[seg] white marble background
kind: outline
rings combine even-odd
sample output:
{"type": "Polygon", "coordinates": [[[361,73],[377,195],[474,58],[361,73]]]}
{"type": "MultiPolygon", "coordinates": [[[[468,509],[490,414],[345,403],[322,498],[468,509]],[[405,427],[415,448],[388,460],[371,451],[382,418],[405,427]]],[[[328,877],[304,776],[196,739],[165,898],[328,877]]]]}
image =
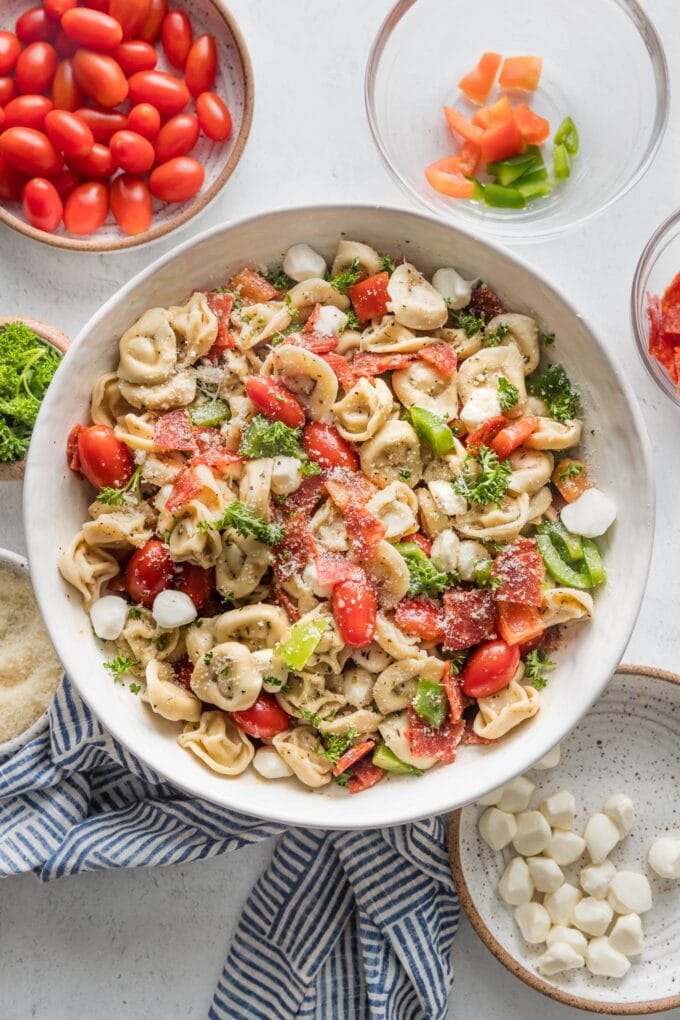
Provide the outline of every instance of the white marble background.
{"type": "MultiPolygon", "coordinates": [[[[0,314],[30,315],[51,320],[73,336],[102,302],[141,268],[193,233],[226,219],[286,204],[352,200],[409,204],[382,166],[369,133],[363,106],[363,70],[371,41],[392,0],[331,2],[326,0],[230,0],[250,48],[256,83],[255,117],[247,151],[222,197],[203,216],[171,239],[127,254],[90,257],[53,251],[0,227],[0,314]]],[[[4,1020],[64,1020],[93,1015],[99,1020],[205,1017],[240,910],[250,888],[270,857],[270,843],[248,851],[184,867],[87,875],[41,887],[31,875],[3,881],[0,894],[0,1017],[4,1020]]],[[[680,603],[678,536],[677,410],[656,389],[639,362],[629,324],[629,291],[637,258],[652,231],[679,204],[680,115],[674,103],[667,136],[651,170],[633,192],[602,217],[574,235],[522,250],[580,303],[626,371],[641,402],[655,452],[658,488],[657,538],[649,586],[642,611],[625,660],[678,669],[677,607],[680,603]]],[[[541,997],[503,970],[463,920],[454,951],[457,980],[450,1004],[450,1017],[460,1020],[474,1014],[484,1020],[566,1020],[577,1013],[541,997]]],[[[673,89],[680,89],[680,38],[677,0],[643,0],[666,44],[673,89]]],[[[0,545],[23,551],[20,486],[6,483],[0,491],[0,545]]],[[[674,1010],[668,1020],[680,1020],[680,1010],[674,1010]]]]}

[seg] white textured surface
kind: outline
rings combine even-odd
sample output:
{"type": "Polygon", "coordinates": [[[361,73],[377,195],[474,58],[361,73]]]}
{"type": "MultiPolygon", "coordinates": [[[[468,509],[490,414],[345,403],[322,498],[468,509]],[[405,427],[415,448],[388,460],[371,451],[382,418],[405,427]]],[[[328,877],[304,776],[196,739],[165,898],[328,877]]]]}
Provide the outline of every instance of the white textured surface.
{"type": "MultiPolygon", "coordinates": [[[[31,876],[4,881],[0,898],[3,1020],[66,1020],[95,1011],[98,1019],[204,1017],[242,903],[269,856],[269,845],[190,867],[84,876],[41,888],[31,876]]],[[[255,116],[249,146],[223,197],[202,217],[176,235],[177,240],[229,217],[289,203],[353,200],[404,204],[403,194],[389,180],[372,145],[363,110],[363,67],[372,37],[390,5],[390,0],[322,6],[316,0],[231,0],[251,50],[256,80],[255,116]]],[[[639,395],[655,450],[659,490],[656,546],[648,594],[625,659],[677,669],[677,633],[671,621],[680,597],[680,574],[677,569],[677,410],[659,393],[639,362],[629,325],[629,292],[636,260],[651,233],[676,204],[680,143],[672,110],[671,127],[653,169],[631,195],[579,233],[522,252],[577,299],[624,365],[639,395]]],[[[5,229],[0,232],[0,313],[33,315],[51,320],[72,335],[115,289],[174,242],[160,242],[148,249],[115,256],[87,256],[50,252],[5,229]]],[[[461,1020],[473,1012],[484,1020],[564,1020],[576,1014],[537,995],[507,973],[463,923],[454,949],[457,979],[449,1016],[461,1020]]],[[[667,45],[673,87],[680,87],[677,8],[673,0],[646,0],[645,4],[667,45]]],[[[0,545],[22,550],[19,486],[6,484],[0,494],[0,545]]],[[[673,1011],[668,1020],[680,1020],[680,1011],[673,1011]]]]}

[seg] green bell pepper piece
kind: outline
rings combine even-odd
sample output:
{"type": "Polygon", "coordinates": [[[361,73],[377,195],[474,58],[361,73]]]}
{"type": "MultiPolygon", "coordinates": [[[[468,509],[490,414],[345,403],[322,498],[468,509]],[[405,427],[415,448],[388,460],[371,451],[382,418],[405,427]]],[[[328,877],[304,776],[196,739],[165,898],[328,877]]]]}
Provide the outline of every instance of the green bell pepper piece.
{"type": "Polygon", "coordinates": [[[518,191],[523,195],[527,202],[533,201],[541,197],[546,197],[552,193],[552,185],[547,181],[540,181],[526,182],[522,177],[515,185],[518,191]]]}
{"type": "Polygon", "coordinates": [[[275,656],[283,661],[288,668],[295,671],[303,669],[314,652],[323,634],[331,621],[321,618],[296,622],[291,628],[288,637],[277,645],[274,651],[275,656]]]}
{"type": "Polygon", "coordinates": [[[206,401],[195,406],[190,409],[190,418],[192,425],[200,427],[214,427],[219,425],[226,421],[230,420],[231,416],[229,405],[224,401],[218,398],[217,399],[206,401]]]}
{"type": "Polygon", "coordinates": [[[451,430],[442,418],[430,411],[420,407],[415,406],[410,409],[411,422],[419,438],[428,444],[435,454],[442,455],[451,451],[454,447],[454,437],[451,430]]]}
{"type": "Polygon", "coordinates": [[[384,744],[379,744],[373,752],[372,761],[374,765],[387,771],[403,775],[421,775],[423,770],[404,762],[400,759],[384,744]]]}
{"type": "Polygon", "coordinates": [[[575,588],[581,590],[586,590],[592,587],[590,575],[584,570],[577,569],[569,565],[562,557],[547,533],[539,533],[536,537],[536,541],[547,571],[555,581],[562,586],[575,588]]]}
{"type": "Polygon", "coordinates": [[[606,573],[602,559],[596,544],[591,539],[583,538],[583,552],[586,566],[588,570],[593,587],[596,587],[606,582],[606,573]]]}
{"type": "Polygon", "coordinates": [[[515,163],[510,160],[491,163],[487,165],[487,169],[488,173],[496,178],[496,183],[502,186],[506,187],[511,185],[523,176],[524,174],[540,168],[541,164],[533,157],[530,156],[519,163],[515,163]]]}
{"type": "Polygon", "coordinates": [[[484,200],[486,205],[491,207],[508,208],[524,208],[526,204],[525,197],[515,188],[509,187],[505,187],[495,184],[486,184],[484,188],[484,200]]]}
{"type": "Polygon", "coordinates": [[[554,141],[556,145],[563,144],[567,151],[572,156],[576,156],[579,150],[580,140],[579,133],[574,122],[570,116],[566,116],[560,125],[554,137],[554,141]]]}
{"type": "Polygon", "coordinates": [[[573,561],[578,561],[582,560],[584,556],[582,536],[571,534],[559,520],[542,527],[551,538],[553,543],[564,558],[573,561]]]}
{"type": "Polygon", "coordinates": [[[415,696],[412,703],[416,713],[434,728],[439,728],[447,717],[449,706],[445,690],[442,684],[425,678],[419,678],[415,696]]]}
{"type": "Polygon", "coordinates": [[[471,198],[472,201],[483,202],[484,200],[484,187],[482,183],[476,178],[472,178],[473,186],[473,194],[471,198]]]}
{"type": "Polygon", "coordinates": [[[493,566],[493,559],[489,558],[478,561],[474,566],[473,571],[473,575],[475,583],[478,587],[488,587],[491,580],[491,573],[493,566]]]}
{"type": "Polygon", "coordinates": [[[543,164],[539,168],[526,173],[519,179],[516,185],[519,189],[519,185],[526,185],[548,181],[548,171],[543,164]]]}
{"type": "Polygon", "coordinates": [[[571,172],[568,152],[564,144],[557,144],[553,151],[553,163],[554,173],[556,180],[563,180],[568,178],[571,172]]]}

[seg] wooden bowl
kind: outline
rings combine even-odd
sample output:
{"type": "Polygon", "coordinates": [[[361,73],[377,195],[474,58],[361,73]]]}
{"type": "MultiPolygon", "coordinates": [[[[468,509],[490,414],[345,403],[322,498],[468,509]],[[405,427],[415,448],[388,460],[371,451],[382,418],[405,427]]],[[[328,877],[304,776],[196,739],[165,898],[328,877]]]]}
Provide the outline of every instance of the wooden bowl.
{"type": "MultiPolygon", "coordinates": [[[[71,340],[57,327],[41,320],[20,316],[0,317],[0,329],[6,324],[12,322],[20,321],[30,328],[35,334],[55,348],[63,354],[67,353],[71,340]]],[[[0,462],[0,482],[7,481],[17,481],[23,479],[25,468],[25,460],[8,463],[0,462]]]]}
{"type": "MultiPolygon", "coordinates": [[[[68,233],[62,224],[55,233],[48,233],[35,228],[27,222],[20,203],[0,204],[0,221],[31,238],[54,247],[73,251],[96,252],[112,252],[134,247],[160,238],[183,225],[200,213],[215,199],[232,174],[242,155],[251,126],[254,101],[253,72],[247,48],[237,23],[222,0],[187,0],[181,6],[191,19],[195,36],[208,32],[215,37],[218,55],[218,74],[213,88],[226,102],[232,115],[233,131],[231,138],[225,142],[214,142],[202,135],[192,153],[205,166],[205,182],[198,194],[184,203],[162,203],[153,199],[154,213],[151,227],[146,232],[133,236],[123,234],[110,213],[105,224],[95,233],[86,237],[78,237],[68,233]]],[[[20,13],[26,9],[28,0],[4,0],[0,17],[0,29],[11,27],[20,13]]],[[[159,46],[158,69],[178,74],[165,60],[162,50],[159,46]]],[[[186,111],[194,110],[191,103],[186,111]]]]}

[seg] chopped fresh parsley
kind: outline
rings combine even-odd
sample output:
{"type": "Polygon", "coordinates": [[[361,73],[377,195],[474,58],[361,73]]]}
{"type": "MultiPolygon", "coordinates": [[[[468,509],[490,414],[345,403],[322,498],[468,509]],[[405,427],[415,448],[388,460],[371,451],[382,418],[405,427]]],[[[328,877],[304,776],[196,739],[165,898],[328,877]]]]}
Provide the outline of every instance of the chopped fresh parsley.
{"type": "Polygon", "coordinates": [[[321,468],[315,461],[306,460],[301,462],[300,467],[300,471],[303,476],[316,476],[321,474],[321,468]]]}
{"type": "Polygon", "coordinates": [[[440,571],[415,542],[396,542],[395,547],[405,561],[409,572],[410,581],[408,591],[409,596],[425,595],[434,596],[440,595],[445,589],[457,583],[459,577],[455,572],[447,573],[440,571]]]}
{"type": "Polygon", "coordinates": [[[318,729],[321,720],[318,714],[312,712],[308,709],[304,707],[300,707],[298,710],[302,718],[306,719],[313,728],[318,729]]]}
{"type": "Polygon", "coordinates": [[[395,264],[389,255],[380,255],[380,269],[382,272],[386,272],[390,274],[394,272],[396,267],[395,264]]]}
{"type": "Polygon", "coordinates": [[[359,258],[357,256],[345,271],[330,279],[331,286],[343,294],[347,292],[348,288],[357,283],[361,274],[361,266],[359,258]]]}
{"type": "Polygon", "coordinates": [[[120,654],[112,660],[103,664],[105,669],[111,673],[114,682],[119,682],[122,677],[134,667],[140,664],[139,660],[121,655],[120,654]]]}
{"type": "Polygon", "coordinates": [[[267,685],[268,687],[275,688],[282,690],[286,685],[288,681],[284,678],[280,678],[273,675],[268,675],[263,678],[263,685],[267,685]]]}
{"type": "Polygon", "coordinates": [[[209,651],[204,654],[203,659],[205,666],[209,666],[212,661],[213,655],[213,651],[209,651]]]}
{"type": "Polygon", "coordinates": [[[462,329],[469,338],[479,333],[484,327],[485,321],[483,317],[461,310],[450,310],[449,314],[453,324],[454,328],[462,329]]]}
{"type": "Polygon", "coordinates": [[[276,266],[267,270],[263,275],[268,282],[279,291],[287,291],[294,285],[294,281],[284,272],[282,266],[276,266]]]}
{"type": "Polygon", "coordinates": [[[167,636],[162,634],[157,636],[154,640],[154,642],[158,650],[162,651],[165,649],[167,642],[167,636]]]}
{"type": "Polygon", "coordinates": [[[501,323],[492,333],[483,335],[482,344],[483,347],[494,347],[501,344],[510,331],[508,326],[503,323],[501,323]]]}
{"type": "Polygon", "coordinates": [[[453,484],[454,490],[465,497],[472,506],[483,506],[493,503],[500,505],[507,489],[512,468],[509,460],[499,461],[498,456],[489,448],[483,445],[478,448],[476,455],[470,454],[465,459],[462,473],[453,484]]]}
{"type": "Polygon", "coordinates": [[[539,337],[540,343],[545,347],[552,346],[555,341],[555,334],[551,332],[551,333],[540,332],[539,337]]]}
{"type": "Polygon", "coordinates": [[[525,679],[529,681],[534,688],[541,689],[545,687],[548,681],[546,674],[554,669],[555,663],[550,659],[547,651],[540,648],[528,653],[525,659],[525,679]]]}
{"type": "Polygon", "coordinates": [[[346,751],[354,744],[359,735],[358,731],[353,727],[350,726],[344,733],[331,735],[324,738],[324,744],[318,743],[315,749],[315,753],[321,757],[323,757],[335,765],[346,751]]]}
{"type": "Polygon", "coordinates": [[[279,456],[303,457],[300,441],[301,429],[293,429],[279,421],[271,421],[262,415],[258,415],[253,420],[242,437],[238,452],[242,456],[252,459],[267,458],[279,456]]]}
{"type": "Polygon", "coordinates": [[[399,479],[404,482],[408,482],[411,476],[411,471],[407,469],[400,469],[398,473],[399,479]]]}
{"type": "Polygon", "coordinates": [[[129,618],[135,620],[141,618],[141,612],[139,608],[135,606],[131,606],[128,611],[129,618]]]}
{"type": "Polygon", "coordinates": [[[121,488],[104,487],[97,493],[96,501],[106,505],[125,507],[126,502],[125,495],[134,491],[134,497],[137,502],[141,502],[142,498],[141,489],[141,484],[142,466],[139,466],[135,471],[125,486],[121,488]]]}
{"type": "Polygon", "coordinates": [[[300,328],[300,324],[298,321],[294,320],[286,327],[275,332],[269,342],[269,347],[277,347],[291,334],[299,332],[300,328]]]}
{"type": "Polygon", "coordinates": [[[133,682],[128,685],[129,691],[134,695],[138,695],[141,690],[141,685],[133,682]]]}
{"type": "Polygon", "coordinates": [[[549,416],[561,422],[575,417],[579,404],[579,395],[574,389],[562,365],[553,363],[544,373],[529,378],[527,384],[527,390],[532,395],[540,397],[547,403],[549,416]]]}
{"type": "Polygon", "coordinates": [[[584,469],[583,465],[571,462],[559,471],[559,479],[562,481],[577,477],[582,473],[584,469]]]}
{"type": "Polygon", "coordinates": [[[342,331],[343,332],[346,330],[358,330],[360,327],[360,321],[353,309],[349,309],[346,313],[348,320],[346,325],[342,331]]]}
{"type": "Polygon", "coordinates": [[[21,460],[26,454],[41,402],[61,360],[61,354],[42,340],[22,322],[11,322],[0,328],[0,462],[10,462],[21,460]]]}
{"type": "Polygon", "coordinates": [[[470,654],[470,650],[465,650],[461,651],[448,652],[447,657],[449,661],[450,672],[455,675],[459,674],[468,658],[470,654]]]}
{"type": "Polygon", "coordinates": [[[252,536],[261,542],[269,546],[275,545],[283,539],[284,530],[281,525],[267,522],[253,512],[240,500],[235,500],[226,507],[221,519],[211,522],[201,522],[198,529],[205,531],[212,530],[223,531],[231,527],[242,537],[252,536]]]}
{"type": "Polygon", "coordinates": [[[334,782],[339,786],[345,788],[349,788],[349,783],[350,777],[348,772],[343,772],[334,778],[334,782]]]}
{"type": "Polygon", "coordinates": [[[498,388],[499,402],[502,412],[506,412],[518,404],[519,398],[519,392],[518,388],[509,382],[504,376],[500,376],[498,380],[498,388]]]}

